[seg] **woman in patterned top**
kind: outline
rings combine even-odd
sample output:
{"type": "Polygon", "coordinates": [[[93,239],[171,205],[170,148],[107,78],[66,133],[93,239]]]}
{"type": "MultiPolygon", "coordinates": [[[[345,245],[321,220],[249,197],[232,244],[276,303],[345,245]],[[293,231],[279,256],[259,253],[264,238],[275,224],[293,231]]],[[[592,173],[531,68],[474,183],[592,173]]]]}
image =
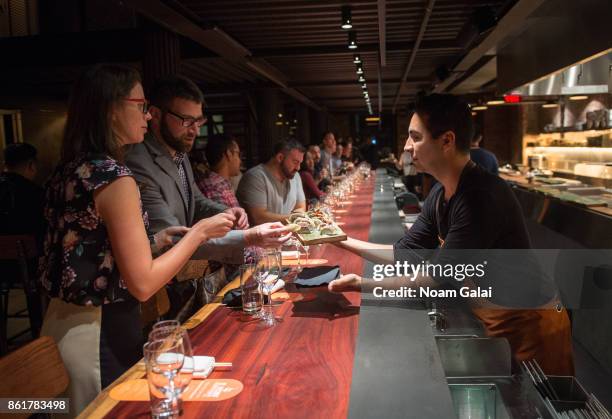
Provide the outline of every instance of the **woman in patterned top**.
{"type": "Polygon", "coordinates": [[[123,150],[127,145],[143,141],[150,116],[138,72],[128,67],[102,64],[88,69],[76,82],[70,100],[60,163],[47,184],[45,216],[49,223],[39,268],[42,284],[51,298],[41,334],[55,337],[70,377],[71,414],[76,415],[104,388],[140,359],[143,340],[139,315],[139,303],[150,298],[175,275],[204,241],[225,235],[233,225],[233,216],[225,213],[201,221],[191,228],[171,227],[150,238],[146,235],[147,217],[142,211],[138,187],[130,171],[122,162],[123,150]],[[172,236],[183,235],[182,239],[164,254],[153,259],[151,246],[162,248],[172,243],[172,236]]]}

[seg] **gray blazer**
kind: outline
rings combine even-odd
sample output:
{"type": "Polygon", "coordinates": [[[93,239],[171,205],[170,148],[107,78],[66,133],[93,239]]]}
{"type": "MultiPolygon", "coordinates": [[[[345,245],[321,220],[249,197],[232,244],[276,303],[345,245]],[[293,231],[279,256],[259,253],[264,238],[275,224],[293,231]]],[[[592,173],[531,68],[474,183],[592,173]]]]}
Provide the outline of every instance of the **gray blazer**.
{"type": "MultiPolygon", "coordinates": [[[[178,170],[166,148],[149,133],[145,137],[145,142],[133,146],[126,156],[126,164],[132,171],[139,186],[143,205],[148,214],[150,226],[150,232],[155,233],[169,226],[191,226],[201,219],[209,217],[221,212],[228,208],[203,196],[195,182],[192,168],[188,159],[184,160],[185,171],[189,185],[191,185],[191,195],[188,199],[183,190],[178,170]]],[[[206,259],[218,261],[224,263],[242,263],[243,259],[244,237],[244,231],[232,230],[222,238],[210,240],[198,249],[191,259],[206,259]]]]}

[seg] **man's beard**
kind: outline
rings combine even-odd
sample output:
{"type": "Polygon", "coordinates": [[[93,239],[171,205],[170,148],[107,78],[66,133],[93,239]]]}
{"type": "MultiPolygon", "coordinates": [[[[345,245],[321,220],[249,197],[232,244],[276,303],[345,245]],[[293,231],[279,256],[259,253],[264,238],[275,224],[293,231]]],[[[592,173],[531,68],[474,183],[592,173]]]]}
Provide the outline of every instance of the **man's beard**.
{"type": "Polygon", "coordinates": [[[188,153],[192,149],[194,142],[188,142],[186,139],[187,135],[180,137],[176,137],[171,133],[166,124],[163,118],[160,125],[160,133],[164,142],[169,146],[176,151],[180,153],[188,153]]]}
{"type": "Polygon", "coordinates": [[[287,169],[282,165],[281,164],[281,169],[286,179],[293,179],[294,176],[296,172],[292,170],[290,171],[287,169]]]}

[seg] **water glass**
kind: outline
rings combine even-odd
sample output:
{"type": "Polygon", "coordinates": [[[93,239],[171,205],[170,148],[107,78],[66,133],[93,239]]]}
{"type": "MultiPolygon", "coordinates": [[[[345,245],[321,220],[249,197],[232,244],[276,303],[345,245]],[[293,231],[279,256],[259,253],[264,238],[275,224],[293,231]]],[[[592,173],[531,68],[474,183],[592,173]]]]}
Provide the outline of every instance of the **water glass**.
{"type": "Polygon", "coordinates": [[[277,322],[277,321],[274,315],[272,303],[272,290],[277,281],[282,277],[282,252],[278,249],[267,249],[264,258],[258,263],[255,273],[256,280],[261,284],[264,293],[267,297],[268,307],[269,311],[263,311],[262,319],[267,326],[274,326],[277,322]]]}
{"type": "Polygon", "coordinates": [[[150,341],[144,345],[143,350],[150,395],[151,414],[153,419],[162,419],[177,418],[181,415],[182,401],[180,397],[180,388],[177,377],[184,362],[184,352],[182,342],[179,340],[166,339],[150,341]]]}
{"type": "Polygon", "coordinates": [[[178,394],[182,394],[186,389],[193,377],[194,373],[200,372],[202,370],[196,368],[196,364],[194,360],[192,346],[187,331],[178,326],[169,325],[155,328],[149,333],[149,341],[162,340],[170,341],[169,344],[172,344],[172,340],[177,340],[182,344],[184,356],[184,360],[183,365],[179,372],[177,379],[177,390],[178,394]]]}
{"type": "Polygon", "coordinates": [[[300,272],[302,271],[304,265],[308,263],[309,254],[308,253],[309,249],[308,246],[304,246],[297,238],[292,237],[283,244],[281,248],[281,254],[285,254],[289,259],[296,260],[296,265],[295,271],[300,272]]]}
{"type": "Polygon", "coordinates": [[[239,267],[240,281],[242,300],[242,311],[248,314],[256,314],[261,311],[263,303],[263,297],[260,285],[254,275],[257,264],[244,264],[239,267]]]}

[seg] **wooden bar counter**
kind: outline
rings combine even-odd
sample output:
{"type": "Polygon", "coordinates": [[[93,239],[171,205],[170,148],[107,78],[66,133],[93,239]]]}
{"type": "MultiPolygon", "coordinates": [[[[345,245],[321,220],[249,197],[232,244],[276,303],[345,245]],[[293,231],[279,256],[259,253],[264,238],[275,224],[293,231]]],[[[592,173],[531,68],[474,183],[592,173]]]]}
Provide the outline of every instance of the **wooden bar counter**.
{"type": "MultiPolygon", "coordinates": [[[[213,372],[209,378],[232,378],[242,382],[245,388],[239,395],[228,400],[215,402],[185,402],[183,417],[241,417],[264,418],[276,417],[309,418],[343,418],[347,416],[358,327],[360,306],[360,293],[330,294],[325,287],[297,289],[290,283],[284,295],[290,297],[274,309],[277,317],[282,317],[282,321],[273,328],[262,328],[258,321],[250,321],[237,310],[233,310],[220,303],[222,296],[230,289],[239,287],[239,280],[234,280],[219,293],[216,302],[207,305],[184,324],[189,328],[194,354],[214,356],[218,362],[233,362],[233,370],[213,372]]],[[[130,379],[145,378],[145,368],[142,359],[101,393],[78,417],[97,418],[146,417],[150,415],[149,402],[118,402],[109,397],[109,392],[113,387],[130,379]]],[[[360,185],[344,207],[336,212],[337,219],[348,236],[367,241],[371,216],[374,176],[360,185]]],[[[311,247],[310,259],[327,259],[327,265],[339,265],[343,273],[362,273],[364,260],[329,244],[311,247]]]]}

